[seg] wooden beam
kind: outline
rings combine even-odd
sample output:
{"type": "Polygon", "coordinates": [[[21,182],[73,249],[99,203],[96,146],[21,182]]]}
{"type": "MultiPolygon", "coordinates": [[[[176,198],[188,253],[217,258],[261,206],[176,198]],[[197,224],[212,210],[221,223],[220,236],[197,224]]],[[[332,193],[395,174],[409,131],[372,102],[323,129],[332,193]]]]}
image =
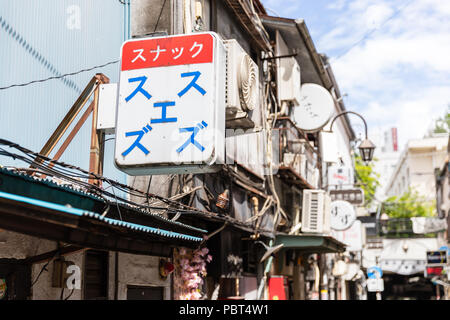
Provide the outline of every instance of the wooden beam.
{"type": "Polygon", "coordinates": [[[78,246],[71,245],[69,246],[63,247],[58,250],[55,250],[51,251],[41,254],[35,256],[29,257],[24,260],[24,263],[29,264],[37,264],[46,262],[52,259],[57,255],[57,254],[59,250],[59,255],[62,256],[73,254],[82,251],[88,250],[90,248],[86,248],[78,246]]]}
{"type": "MultiPolygon", "coordinates": [[[[97,86],[94,93],[93,110],[91,137],[90,158],[89,171],[98,175],[102,175],[103,173],[104,145],[104,139],[105,135],[103,131],[97,130],[98,107],[99,97],[99,86],[97,86]]],[[[104,84],[109,83],[109,78],[108,78],[102,74],[98,74],[94,77],[96,77],[100,83],[104,84]]],[[[89,183],[94,184],[100,187],[102,182],[93,178],[89,178],[89,183]]]]}
{"type": "MultiPolygon", "coordinates": [[[[94,105],[93,101],[91,104],[86,110],[75,126],[70,133],[53,158],[53,160],[59,160],[60,158],[67,148],[72,141],[75,136],[79,131],[91,113],[92,113],[94,105]]],[[[51,168],[54,166],[54,163],[50,163],[48,167],[51,168]]],[[[41,176],[40,177],[40,178],[45,179],[46,175],[45,174],[41,176]]]]}
{"type": "Polygon", "coordinates": [[[75,118],[89,99],[94,91],[94,89],[98,82],[98,78],[93,77],[77,100],[60,123],[39,153],[45,156],[49,155],[59,140],[66,131],[75,118]]]}

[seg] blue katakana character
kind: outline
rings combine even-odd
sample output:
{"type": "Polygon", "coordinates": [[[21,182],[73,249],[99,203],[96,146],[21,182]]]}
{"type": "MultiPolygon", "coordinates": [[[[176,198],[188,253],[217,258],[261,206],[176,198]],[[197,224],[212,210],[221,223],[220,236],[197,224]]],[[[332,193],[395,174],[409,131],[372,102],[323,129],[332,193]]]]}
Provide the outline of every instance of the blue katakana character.
{"type": "Polygon", "coordinates": [[[204,121],[200,122],[202,123],[197,124],[197,126],[184,128],[179,128],[179,132],[192,132],[192,133],[189,139],[181,146],[176,150],[179,153],[183,151],[189,144],[193,144],[196,147],[201,151],[203,152],[205,149],[203,146],[194,139],[197,134],[198,134],[199,130],[203,129],[207,127],[207,123],[204,121]]]}
{"type": "Polygon", "coordinates": [[[122,153],[122,156],[126,156],[136,147],[137,147],[146,155],[150,152],[141,144],[140,143],[141,138],[142,140],[143,135],[147,133],[152,130],[152,127],[149,125],[144,126],[141,131],[126,132],[125,135],[126,137],[133,136],[138,136],[137,138],[131,146],[126,150],[122,153]]]}
{"type": "Polygon", "coordinates": [[[129,84],[130,83],[140,81],[139,85],[137,87],[129,96],[125,98],[126,103],[127,102],[133,98],[138,92],[140,92],[148,99],[150,99],[152,97],[147,91],[142,88],[147,79],[146,75],[141,77],[132,78],[128,79],[129,84]]]}
{"type": "Polygon", "coordinates": [[[181,91],[178,94],[179,97],[181,97],[186,93],[190,90],[189,89],[193,87],[203,95],[207,94],[206,93],[206,91],[196,83],[201,74],[199,71],[194,71],[196,72],[192,72],[182,73],[181,76],[182,78],[189,77],[193,76],[194,77],[192,81],[181,91]]]}
{"type": "Polygon", "coordinates": [[[151,123],[160,123],[175,122],[177,121],[177,117],[167,118],[167,112],[166,108],[169,106],[175,106],[175,102],[173,101],[168,101],[166,102],[162,102],[154,103],[154,107],[161,107],[162,109],[162,114],[161,118],[157,119],[151,119],[151,123]]]}

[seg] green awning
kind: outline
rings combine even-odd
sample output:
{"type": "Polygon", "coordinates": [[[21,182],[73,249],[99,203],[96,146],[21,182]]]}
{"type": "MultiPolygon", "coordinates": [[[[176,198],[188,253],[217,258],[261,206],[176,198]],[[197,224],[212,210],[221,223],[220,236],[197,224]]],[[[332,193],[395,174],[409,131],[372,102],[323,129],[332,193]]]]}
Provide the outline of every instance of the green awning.
{"type": "Polygon", "coordinates": [[[283,250],[287,250],[292,249],[304,253],[333,253],[344,252],[346,245],[333,237],[322,235],[303,234],[299,235],[277,235],[275,241],[275,245],[284,244],[283,250]]]}

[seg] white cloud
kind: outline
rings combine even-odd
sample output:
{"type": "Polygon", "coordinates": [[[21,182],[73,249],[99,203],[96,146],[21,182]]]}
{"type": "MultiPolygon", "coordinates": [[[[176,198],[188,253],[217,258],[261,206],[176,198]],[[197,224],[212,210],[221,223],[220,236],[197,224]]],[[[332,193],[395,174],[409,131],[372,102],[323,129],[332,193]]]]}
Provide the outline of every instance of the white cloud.
{"type": "Polygon", "coordinates": [[[393,11],[390,7],[384,3],[379,3],[381,4],[377,4],[369,5],[365,11],[363,15],[363,19],[365,20],[366,27],[369,28],[379,28],[383,22],[387,19],[392,15],[393,11]]]}
{"type": "Polygon", "coordinates": [[[346,101],[347,109],[360,111],[373,128],[383,128],[398,127],[401,146],[410,138],[417,138],[424,135],[434,119],[442,115],[450,101],[450,1],[426,0],[416,0],[400,10],[409,1],[373,0],[352,0],[337,20],[334,28],[320,38],[318,48],[331,56],[331,63],[341,90],[349,95],[346,101]],[[337,60],[333,58],[352,48],[337,60]]]}
{"type": "Polygon", "coordinates": [[[332,10],[343,10],[346,5],[348,1],[346,0],[335,0],[327,5],[327,9],[332,10]]]}
{"type": "Polygon", "coordinates": [[[292,17],[292,13],[297,12],[301,12],[302,10],[302,6],[301,1],[295,0],[283,0],[282,2],[278,0],[266,0],[262,2],[264,2],[264,6],[268,12],[269,15],[271,15],[283,17],[292,17]]]}
{"type": "Polygon", "coordinates": [[[419,138],[425,134],[437,117],[443,115],[447,107],[448,102],[441,97],[450,98],[450,86],[424,88],[422,91],[411,91],[396,98],[390,99],[389,104],[381,104],[377,102],[370,102],[364,110],[364,116],[374,129],[380,128],[385,129],[392,127],[397,127],[399,132],[399,138],[400,146],[405,145],[408,139],[419,138]]]}
{"type": "MultiPolygon", "coordinates": [[[[347,109],[359,112],[368,120],[369,130],[397,127],[401,147],[409,139],[423,136],[434,120],[442,115],[450,101],[450,0],[318,0],[314,3],[297,0],[264,0],[265,6],[275,10],[282,16],[300,16],[313,23],[308,26],[314,37],[313,39],[319,51],[328,54],[340,89],[349,95],[345,100],[347,109]],[[341,58],[334,59],[345,53],[341,58]]],[[[364,129],[360,120],[351,118],[356,132],[360,132],[364,129]]]]}

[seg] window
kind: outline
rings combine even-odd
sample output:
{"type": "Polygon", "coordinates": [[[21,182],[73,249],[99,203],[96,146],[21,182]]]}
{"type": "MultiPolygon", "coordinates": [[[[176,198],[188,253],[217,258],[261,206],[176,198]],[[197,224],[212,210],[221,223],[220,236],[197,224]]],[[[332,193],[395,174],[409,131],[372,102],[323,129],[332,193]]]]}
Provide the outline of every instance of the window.
{"type": "Polygon", "coordinates": [[[108,289],[109,257],[109,253],[105,251],[87,250],[85,258],[85,273],[84,281],[85,279],[84,290],[84,299],[89,300],[108,300],[108,289]]]}

